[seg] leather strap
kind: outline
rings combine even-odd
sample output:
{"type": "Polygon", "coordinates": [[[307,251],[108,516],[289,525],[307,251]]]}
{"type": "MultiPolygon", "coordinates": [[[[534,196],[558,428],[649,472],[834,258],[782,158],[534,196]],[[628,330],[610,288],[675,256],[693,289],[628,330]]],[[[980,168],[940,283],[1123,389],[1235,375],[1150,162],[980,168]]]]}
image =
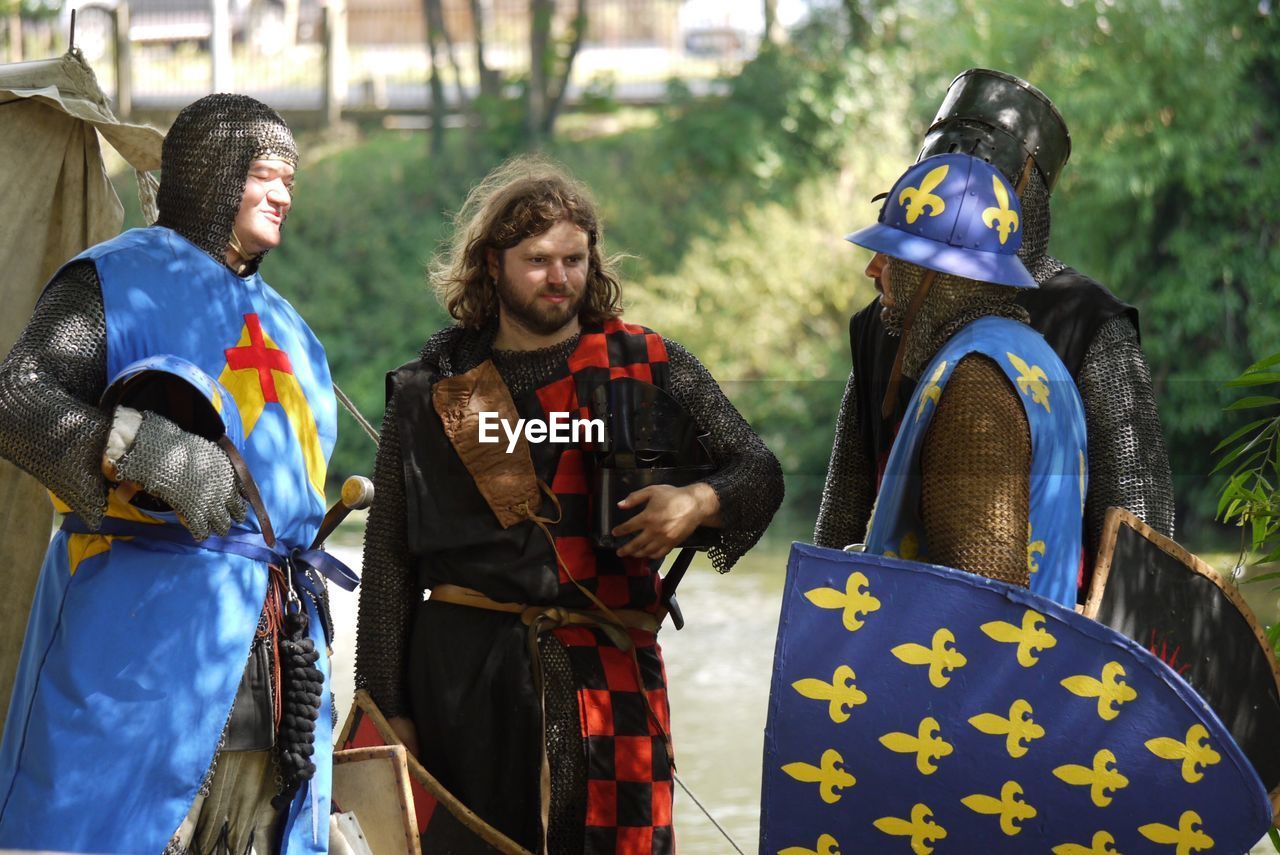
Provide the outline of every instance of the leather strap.
{"type": "Polygon", "coordinates": [[[539,696],[542,734],[539,778],[540,802],[541,853],[548,853],[547,835],[551,795],[550,763],[547,750],[545,686],[541,653],[537,638],[543,633],[565,625],[589,625],[601,628],[615,645],[629,653],[640,693],[649,715],[662,735],[669,760],[674,768],[674,753],[670,737],[651,705],[628,630],[636,630],[656,634],[660,624],[658,616],[637,610],[614,609],[604,612],[572,609],[558,606],[540,606],[494,601],[479,591],[452,584],[440,584],[431,589],[429,600],[519,615],[528,628],[527,642],[536,690],[539,696]]]}
{"type": "Polygon", "coordinates": [[[937,275],[934,270],[926,270],[920,284],[907,309],[904,321],[904,326],[891,371],[889,383],[881,408],[882,420],[889,421],[895,412],[907,342],[913,322],[929,292],[937,275]]]}
{"type": "Polygon", "coordinates": [[[529,626],[541,620],[545,630],[567,625],[590,625],[599,627],[607,632],[622,628],[639,630],[656,634],[661,622],[656,615],[644,611],[628,609],[610,609],[616,623],[605,614],[592,610],[580,610],[557,606],[542,606],[494,601],[479,591],[462,586],[451,584],[439,584],[431,589],[429,599],[441,602],[521,615],[522,622],[529,626]]]}
{"type": "Polygon", "coordinates": [[[261,527],[263,539],[269,547],[275,549],[276,539],[265,505],[247,464],[234,444],[225,434],[224,435],[218,439],[217,444],[227,455],[241,485],[242,493],[253,509],[261,527]]]}

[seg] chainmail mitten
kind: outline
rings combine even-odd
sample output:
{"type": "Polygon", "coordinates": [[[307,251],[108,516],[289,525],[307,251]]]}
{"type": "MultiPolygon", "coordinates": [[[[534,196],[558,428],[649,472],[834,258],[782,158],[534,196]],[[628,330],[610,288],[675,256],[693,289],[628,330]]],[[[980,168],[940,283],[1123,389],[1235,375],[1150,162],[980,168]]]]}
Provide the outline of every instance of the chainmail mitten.
{"type": "Polygon", "coordinates": [[[36,478],[93,527],[98,526],[106,509],[108,484],[101,474],[101,459],[113,418],[95,406],[106,385],[106,322],[97,273],[91,261],[70,264],[55,277],[37,303],[31,319],[0,368],[0,454],[36,478]]]}
{"type": "Polygon", "coordinates": [[[407,512],[399,433],[396,422],[396,401],[393,396],[386,407],[374,470],[375,499],[368,515],[364,539],[363,568],[359,600],[355,684],[368,692],[386,717],[410,716],[410,705],[404,685],[404,658],[411,626],[412,611],[421,598],[409,555],[406,526],[407,512]]]}
{"type": "MultiPolygon", "coordinates": [[[[158,225],[170,227],[222,264],[243,195],[250,164],[256,159],[279,159],[297,167],[298,155],[291,131],[278,114],[268,106],[245,95],[213,94],[195,101],[181,111],[165,137],[162,153],[162,178],[157,197],[158,225]]],[[[263,258],[259,255],[240,275],[251,275],[263,258]]]]}
{"type": "Polygon", "coordinates": [[[213,533],[225,535],[234,521],[243,521],[246,513],[245,504],[238,491],[238,480],[227,454],[214,443],[182,429],[165,417],[150,411],[144,411],[142,421],[132,446],[119,461],[116,468],[121,480],[136,482],[149,494],[165,502],[180,515],[186,527],[197,540],[203,540],[213,533]]]}
{"type": "Polygon", "coordinates": [[[1131,321],[1120,315],[1101,326],[1090,344],[1077,379],[1084,406],[1088,443],[1089,480],[1086,501],[1086,549],[1095,556],[1107,507],[1125,507],[1161,534],[1174,536],[1174,502],[1168,455],[1147,364],[1131,321]]]}
{"type": "Polygon", "coordinates": [[[960,360],[944,390],[923,443],[921,509],[929,561],[1018,585],[1029,586],[1027,547],[1030,495],[1031,442],[1028,422],[1018,397],[1000,368],[985,356],[971,355],[960,360]]]}
{"type": "Polygon", "coordinates": [[[864,540],[874,500],[875,465],[868,457],[857,414],[856,377],[851,370],[836,424],[835,436],[814,535],[815,545],[838,549],[864,540]]]}
{"type": "Polygon", "coordinates": [[[719,496],[722,526],[719,545],[709,550],[712,563],[719,572],[727,572],[762,536],[782,502],[784,491],[782,471],[777,459],[725,395],[707,369],[681,345],[669,339],[665,341],[669,360],[671,393],[693,416],[700,427],[709,432],[710,452],[719,470],[706,480],[719,496]]]}

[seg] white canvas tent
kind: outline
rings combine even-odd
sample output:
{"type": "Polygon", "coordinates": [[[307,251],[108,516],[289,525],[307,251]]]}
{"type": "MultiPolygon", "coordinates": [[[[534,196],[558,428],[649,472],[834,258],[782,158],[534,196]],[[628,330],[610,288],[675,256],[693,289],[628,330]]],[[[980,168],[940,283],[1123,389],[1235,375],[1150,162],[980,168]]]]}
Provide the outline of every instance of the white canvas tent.
{"type": "MultiPolygon", "coordinates": [[[[155,129],[117,122],[88,65],[72,52],[59,58],[0,66],[0,306],[0,353],[7,354],[27,321],[44,285],[61,264],[87,247],[120,233],[124,210],[109,181],[102,156],[99,135],[139,172],[142,207],[153,219],[155,180],[146,172],[159,169],[163,135],[155,129]]],[[[53,522],[52,506],[43,487],[8,463],[0,460],[0,568],[5,596],[0,598],[0,723],[7,707],[38,572],[53,522]]]]}

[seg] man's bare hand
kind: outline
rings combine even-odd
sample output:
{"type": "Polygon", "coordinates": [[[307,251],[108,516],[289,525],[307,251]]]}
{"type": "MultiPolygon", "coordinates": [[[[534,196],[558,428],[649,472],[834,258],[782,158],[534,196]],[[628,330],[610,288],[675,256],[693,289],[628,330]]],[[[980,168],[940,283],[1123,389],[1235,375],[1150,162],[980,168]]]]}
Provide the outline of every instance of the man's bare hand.
{"type": "Polygon", "coordinates": [[[652,485],[633,492],[617,504],[622,509],[642,508],[638,514],[612,530],[612,536],[619,537],[634,534],[633,538],[616,552],[621,557],[662,558],[687,538],[701,525],[716,527],[720,525],[718,496],[708,484],[700,482],[684,487],[675,487],[668,485],[652,485]]]}

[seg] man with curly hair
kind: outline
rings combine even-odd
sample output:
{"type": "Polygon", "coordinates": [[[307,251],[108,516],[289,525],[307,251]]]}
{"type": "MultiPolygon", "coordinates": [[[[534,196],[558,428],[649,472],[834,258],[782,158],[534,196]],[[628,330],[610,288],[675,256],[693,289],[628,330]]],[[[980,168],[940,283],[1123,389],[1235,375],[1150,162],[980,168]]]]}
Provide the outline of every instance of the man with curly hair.
{"type": "Polygon", "coordinates": [[[378,499],[368,521],[358,631],[357,677],[427,769],[484,820],[529,850],[561,853],[672,852],[672,755],[664,669],[655,633],[664,613],[659,561],[699,528],[716,530],[711,561],[725,572],[758,540],[783,498],[780,465],[697,360],[679,344],[620,319],[620,284],[601,246],[601,227],[586,189],[549,160],[524,157],[503,165],[476,187],[461,210],[453,243],[432,277],[455,324],[429,338],[419,358],[389,374],[387,407],[375,474],[378,499]],[[627,542],[614,550],[592,540],[591,520],[602,498],[592,489],[596,448],[585,442],[484,443],[479,420],[488,412],[533,422],[597,411],[592,404],[636,383],[668,392],[696,422],[714,463],[706,477],[681,486],[657,483],[626,495],[617,505],[633,516],[610,531],[627,542]]]}

